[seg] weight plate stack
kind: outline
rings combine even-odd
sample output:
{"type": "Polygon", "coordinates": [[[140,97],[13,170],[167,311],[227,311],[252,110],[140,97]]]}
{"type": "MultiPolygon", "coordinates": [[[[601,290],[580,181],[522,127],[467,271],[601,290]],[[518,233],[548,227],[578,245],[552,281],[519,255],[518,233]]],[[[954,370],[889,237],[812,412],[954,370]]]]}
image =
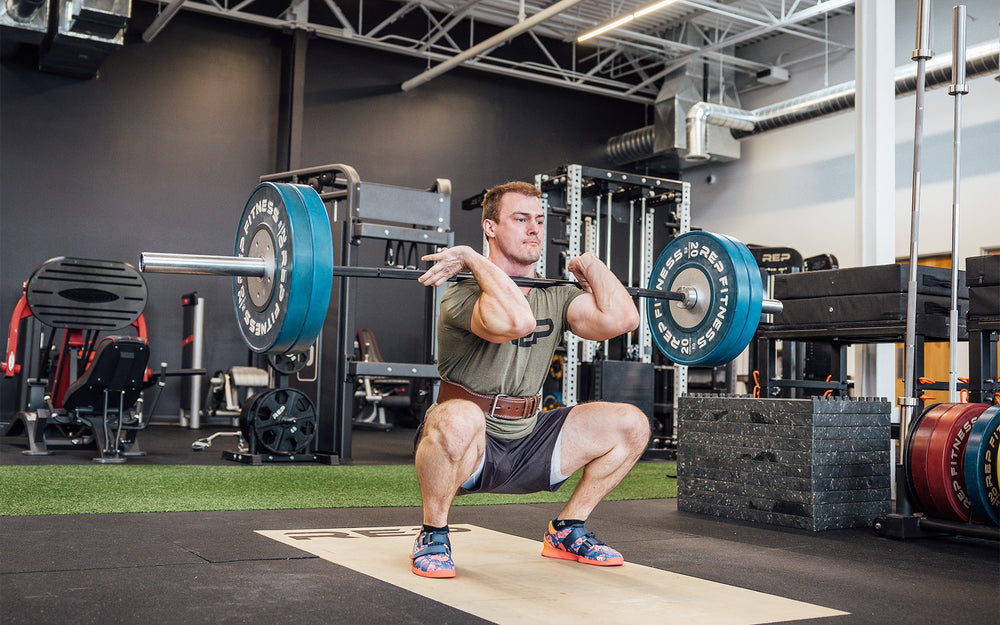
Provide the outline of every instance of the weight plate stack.
{"type": "Polygon", "coordinates": [[[964,405],[964,409],[940,420],[931,435],[928,448],[927,481],[933,509],[937,518],[965,522],[969,520],[971,507],[965,485],[964,474],[964,457],[969,433],[973,425],[982,413],[989,407],[985,404],[974,403],[964,405]]]}
{"type": "Polygon", "coordinates": [[[748,309],[743,329],[737,340],[734,341],[731,353],[724,362],[730,361],[739,356],[750,342],[756,332],[761,317],[764,292],[759,267],[754,256],[744,244],[736,239],[727,235],[719,235],[731,242],[734,249],[740,253],[744,261],[743,267],[747,274],[749,289],[748,309]]]}
{"type": "Polygon", "coordinates": [[[317,334],[306,334],[303,330],[307,323],[315,327],[317,317],[325,317],[330,288],[326,286],[326,298],[320,303],[323,281],[328,282],[332,265],[332,235],[324,209],[320,220],[311,201],[308,206],[296,185],[266,182],[259,185],[250,196],[240,220],[235,245],[234,256],[264,258],[266,271],[263,277],[236,276],[233,283],[235,308],[241,332],[248,346],[255,352],[281,354],[305,350],[317,334]]]}
{"type": "MultiPolygon", "coordinates": [[[[663,250],[653,265],[648,289],[673,291],[685,286],[697,294],[695,305],[686,308],[671,300],[649,298],[646,303],[650,329],[655,344],[666,357],[675,363],[683,365],[715,366],[726,363],[742,351],[746,343],[740,343],[748,316],[752,314],[751,289],[746,260],[737,247],[727,238],[713,233],[698,231],[683,234],[672,240],[663,250]]],[[[759,318],[761,304],[758,300],[755,306],[759,318]]]]}
{"type": "Polygon", "coordinates": [[[908,488],[908,492],[913,500],[919,502],[919,497],[913,479],[913,452],[914,438],[919,429],[924,418],[931,414],[933,419],[936,419],[951,405],[933,404],[924,409],[910,424],[906,444],[907,456],[904,466],[906,483],[908,488]]]}
{"type": "Polygon", "coordinates": [[[304,323],[293,344],[287,353],[301,353],[309,348],[321,331],[327,315],[332,288],[332,279],[334,261],[332,232],[324,203],[315,189],[306,185],[289,185],[300,197],[308,217],[312,236],[312,258],[313,282],[304,323]]]}
{"type": "Polygon", "coordinates": [[[945,420],[949,422],[964,411],[967,404],[942,403],[934,406],[930,409],[926,410],[913,434],[909,451],[908,463],[913,484],[915,497],[921,509],[929,514],[937,510],[931,496],[928,480],[928,465],[931,461],[929,454],[931,437],[941,420],[945,420]]]}

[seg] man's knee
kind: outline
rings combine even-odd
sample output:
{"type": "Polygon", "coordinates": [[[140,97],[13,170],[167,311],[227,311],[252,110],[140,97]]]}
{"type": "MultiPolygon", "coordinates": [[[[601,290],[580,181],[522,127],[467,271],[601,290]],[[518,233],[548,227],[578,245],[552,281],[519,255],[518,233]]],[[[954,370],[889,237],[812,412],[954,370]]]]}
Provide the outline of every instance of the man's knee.
{"type": "Polygon", "coordinates": [[[466,400],[454,399],[437,405],[427,413],[423,426],[423,430],[419,444],[429,441],[445,450],[449,455],[460,456],[470,446],[485,437],[485,421],[482,411],[476,404],[466,400]]]}
{"type": "Polygon", "coordinates": [[[625,435],[626,439],[637,444],[647,445],[651,432],[649,420],[645,413],[637,407],[631,404],[620,403],[614,405],[618,413],[616,419],[625,435]]]}

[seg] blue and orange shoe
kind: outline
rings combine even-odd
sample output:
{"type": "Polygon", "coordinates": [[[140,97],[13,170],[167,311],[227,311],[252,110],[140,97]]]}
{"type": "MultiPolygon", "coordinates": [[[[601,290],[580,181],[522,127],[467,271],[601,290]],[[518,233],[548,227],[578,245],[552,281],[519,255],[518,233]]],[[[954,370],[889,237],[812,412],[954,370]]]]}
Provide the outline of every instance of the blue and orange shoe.
{"type": "Polygon", "coordinates": [[[581,563],[602,566],[619,566],[624,564],[624,558],[620,553],[596,538],[594,533],[587,530],[582,523],[569,526],[557,532],[551,521],[543,537],[544,546],[541,554],[546,557],[571,560],[575,560],[581,563]]]}
{"type": "Polygon", "coordinates": [[[421,531],[415,541],[411,558],[412,572],[417,575],[430,578],[453,578],[456,574],[455,566],[451,554],[451,547],[448,532],[433,532],[421,531]]]}

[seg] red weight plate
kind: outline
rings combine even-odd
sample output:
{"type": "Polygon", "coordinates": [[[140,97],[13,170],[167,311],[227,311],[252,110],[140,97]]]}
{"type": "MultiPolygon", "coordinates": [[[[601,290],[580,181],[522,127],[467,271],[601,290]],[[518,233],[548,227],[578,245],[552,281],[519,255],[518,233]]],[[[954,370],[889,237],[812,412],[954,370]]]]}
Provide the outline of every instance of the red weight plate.
{"type": "Polygon", "coordinates": [[[913,483],[913,493],[921,510],[929,511],[933,504],[927,482],[928,451],[931,435],[942,417],[952,412],[963,412],[968,404],[941,403],[933,406],[924,413],[910,441],[908,456],[909,468],[913,483]]]}
{"type": "MultiPolygon", "coordinates": [[[[926,415],[932,413],[939,404],[933,404],[928,406],[908,424],[908,431],[905,437],[904,444],[905,455],[903,467],[905,475],[907,490],[911,500],[916,502],[917,498],[912,475],[912,459],[913,439],[921,424],[926,415]]],[[[936,418],[939,413],[934,413],[936,418]]]]}
{"type": "Polygon", "coordinates": [[[930,436],[927,454],[926,475],[931,504],[928,514],[937,518],[965,522],[969,520],[971,505],[964,481],[964,456],[969,434],[975,421],[989,406],[985,404],[962,404],[963,409],[959,411],[950,410],[939,418],[930,436]]]}

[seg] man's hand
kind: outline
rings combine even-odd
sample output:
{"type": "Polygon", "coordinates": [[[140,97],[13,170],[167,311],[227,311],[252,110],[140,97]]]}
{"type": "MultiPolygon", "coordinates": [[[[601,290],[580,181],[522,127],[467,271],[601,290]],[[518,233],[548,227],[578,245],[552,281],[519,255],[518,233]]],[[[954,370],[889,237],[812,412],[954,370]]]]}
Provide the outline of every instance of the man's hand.
{"type": "Polygon", "coordinates": [[[588,294],[579,296],[572,301],[567,311],[567,319],[573,332],[582,338],[590,340],[603,341],[633,330],[639,325],[639,314],[631,297],[622,284],[598,257],[591,253],[586,253],[580,256],[572,258],[567,264],[567,268],[577,279],[588,294]]]}
{"type": "Polygon", "coordinates": [[[567,270],[574,275],[582,288],[588,293],[594,293],[586,274],[586,269],[594,261],[600,262],[598,258],[591,252],[587,252],[580,256],[573,257],[567,265],[567,270]]]}
{"type": "Polygon", "coordinates": [[[419,277],[418,281],[426,286],[438,287],[444,284],[451,278],[466,269],[470,268],[468,259],[470,254],[477,254],[470,246],[458,246],[450,248],[444,248],[439,252],[423,256],[421,260],[435,262],[424,274],[419,277]]]}

